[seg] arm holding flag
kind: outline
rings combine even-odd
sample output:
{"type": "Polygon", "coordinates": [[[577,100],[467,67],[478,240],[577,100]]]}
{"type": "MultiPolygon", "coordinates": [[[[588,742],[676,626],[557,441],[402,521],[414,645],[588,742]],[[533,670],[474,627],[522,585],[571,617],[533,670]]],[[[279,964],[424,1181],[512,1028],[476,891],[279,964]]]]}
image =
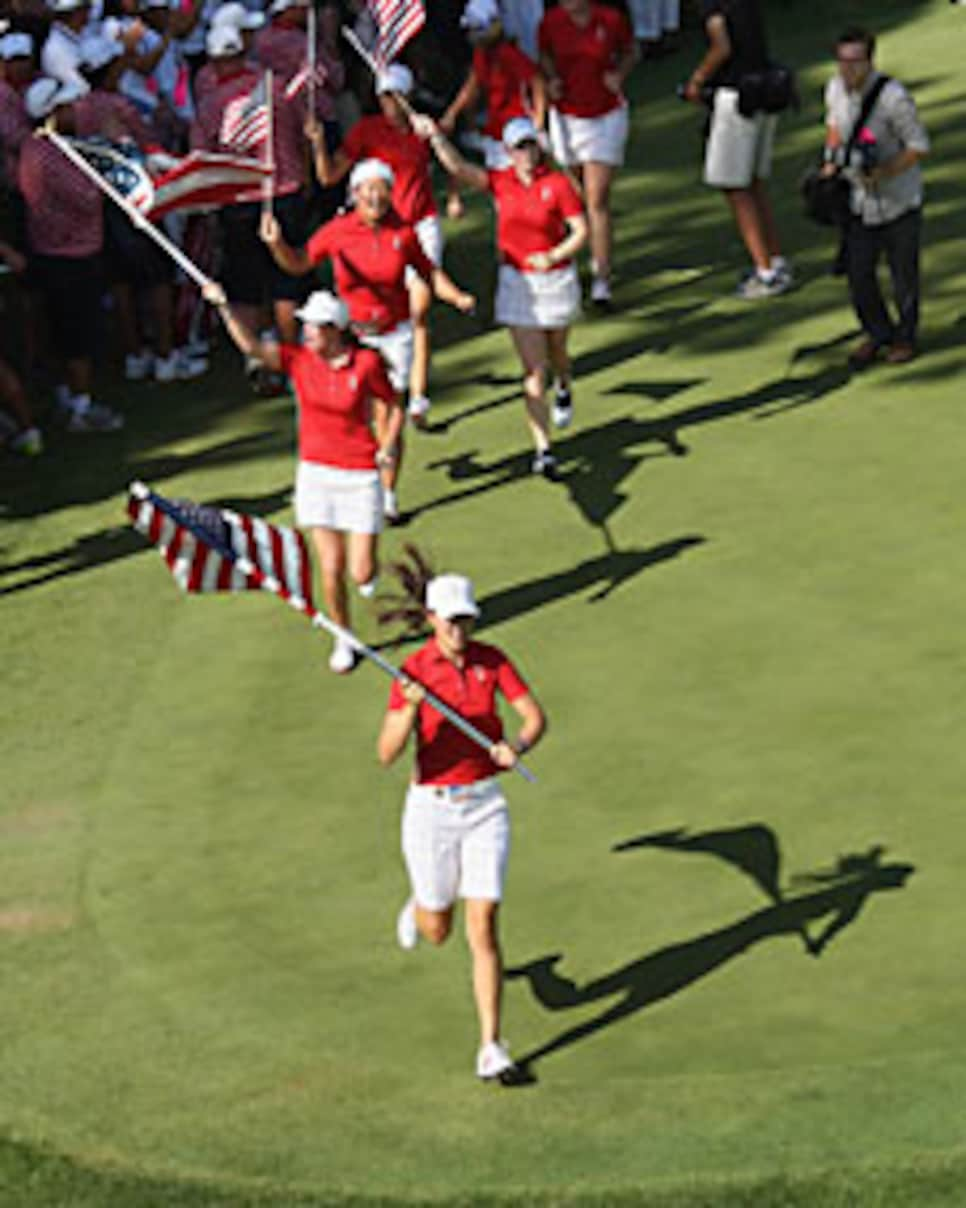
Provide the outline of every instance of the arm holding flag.
{"type": "Polygon", "coordinates": [[[264,341],[258,338],[233,312],[229,304],[223,287],[217,282],[210,282],[201,290],[205,300],[217,310],[229,335],[243,355],[257,360],[267,369],[273,372],[280,372],[282,367],[279,347],[277,343],[264,341]]]}
{"type": "Polygon", "coordinates": [[[465,159],[445,136],[437,123],[427,115],[413,113],[411,120],[413,131],[422,139],[429,142],[437,158],[444,169],[462,183],[481,191],[487,191],[488,177],[486,169],[465,159]]]}
{"type": "Polygon", "coordinates": [[[341,145],[332,155],[326,145],[324,128],[314,113],[310,112],[306,119],[304,132],[311,148],[314,171],[320,185],[325,188],[335,185],[345,177],[352,164],[341,145]]]}
{"type": "Polygon", "coordinates": [[[304,247],[300,249],[293,248],[285,241],[277,218],[270,212],[264,212],[261,217],[259,232],[260,237],[267,246],[275,262],[286,272],[294,276],[306,275],[313,266],[304,247]]]}

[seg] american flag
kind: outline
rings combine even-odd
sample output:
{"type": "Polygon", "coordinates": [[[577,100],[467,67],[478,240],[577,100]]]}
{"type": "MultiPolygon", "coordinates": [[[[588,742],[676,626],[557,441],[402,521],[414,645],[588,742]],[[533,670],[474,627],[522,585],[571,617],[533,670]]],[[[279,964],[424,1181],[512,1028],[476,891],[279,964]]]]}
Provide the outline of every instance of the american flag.
{"type": "Polygon", "coordinates": [[[304,537],[295,530],[272,524],[256,517],[182,500],[169,500],[151,491],[143,483],[135,482],[130,485],[127,510],[134,527],[155,545],[181,589],[193,593],[270,589],[301,611],[313,612],[310,559],[304,537]]]}
{"type": "Polygon", "coordinates": [[[246,196],[250,196],[253,188],[258,188],[271,171],[262,161],[239,155],[200,151],[194,151],[154,178],[154,199],[148,215],[155,220],[171,212],[200,212],[231,204],[246,196]]]}
{"type": "Polygon", "coordinates": [[[264,76],[250,93],[235,98],[228,103],[223,111],[219,139],[222,146],[238,152],[248,152],[256,150],[265,143],[269,135],[269,107],[264,76]]]}
{"type": "Polygon", "coordinates": [[[318,64],[314,69],[307,63],[289,80],[284,89],[284,96],[286,100],[293,100],[313,79],[317,86],[323,87],[328,78],[328,74],[324,66],[318,64]]]}
{"type": "Polygon", "coordinates": [[[137,208],[143,212],[149,211],[154,203],[154,185],[142,154],[134,144],[116,144],[100,136],[87,139],[70,138],[66,139],[75,150],[85,158],[92,167],[137,208]]]}
{"type": "Polygon", "coordinates": [[[380,64],[385,65],[395,60],[407,42],[426,24],[426,13],[423,0],[368,0],[370,10],[375,20],[378,31],[376,58],[380,64]]]}

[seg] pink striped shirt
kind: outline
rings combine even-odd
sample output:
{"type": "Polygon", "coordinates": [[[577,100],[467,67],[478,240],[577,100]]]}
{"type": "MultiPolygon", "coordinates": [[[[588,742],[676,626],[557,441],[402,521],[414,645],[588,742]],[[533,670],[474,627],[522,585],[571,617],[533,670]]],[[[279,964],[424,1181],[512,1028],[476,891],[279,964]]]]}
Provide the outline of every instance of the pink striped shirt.
{"type": "MultiPolygon", "coordinates": [[[[308,43],[306,32],[301,29],[273,22],[256,34],[255,52],[262,69],[271,69],[285,84],[307,65],[308,43]]],[[[317,63],[326,73],[325,85],[316,85],[316,115],[323,120],[335,120],[334,96],[345,87],[345,66],[327,50],[319,39],[317,46],[317,63]]],[[[303,90],[297,99],[301,115],[305,114],[307,91],[303,90]]]]}
{"type": "Polygon", "coordinates": [[[103,246],[103,202],[100,190],[46,138],[36,135],[24,141],[21,150],[19,169],[20,190],[26,203],[28,240],[33,251],[41,255],[78,259],[98,253],[103,246]]]}

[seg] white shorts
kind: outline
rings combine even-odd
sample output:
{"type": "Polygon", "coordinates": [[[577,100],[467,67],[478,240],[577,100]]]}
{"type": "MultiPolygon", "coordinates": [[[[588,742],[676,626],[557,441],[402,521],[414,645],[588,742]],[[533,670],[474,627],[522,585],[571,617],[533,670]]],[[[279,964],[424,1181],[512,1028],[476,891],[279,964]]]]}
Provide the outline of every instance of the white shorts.
{"type": "MultiPolygon", "coordinates": [[[[445,240],[440,219],[435,215],[431,215],[422,219],[413,226],[422,249],[429,260],[438,268],[442,265],[445,240]]],[[[419,274],[408,264],[405,270],[405,283],[408,287],[419,274]]]]}
{"type": "Polygon", "coordinates": [[[567,327],[580,311],[580,288],[576,267],[573,263],[566,267],[545,272],[522,272],[509,265],[500,265],[495,302],[495,318],[497,323],[513,327],[533,327],[545,329],[557,329],[567,327]]]}
{"type": "Polygon", "coordinates": [[[629,125],[627,104],[622,104],[599,117],[580,117],[550,109],[549,120],[550,151],[561,166],[597,162],[617,167],[623,164],[629,125]]]}
{"type": "Polygon", "coordinates": [[[402,820],[402,848],[415,900],[420,907],[430,910],[444,910],[453,905],[457,898],[501,901],[510,844],[510,830],[507,803],[497,780],[488,779],[464,786],[410,785],[402,820]]]}
{"type": "Polygon", "coordinates": [[[383,505],[382,490],[377,470],[357,470],[334,467],[311,462],[300,461],[297,468],[294,503],[296,523],[299,527],[319,527],[341,532],[371,534],[381,532],[383,525],[383,505]]]}
{"type": "Polygon", "coordinates": [[[711,187],[727,189],[747,189],[754,179],[765,179],[770,176],[777,116],[759,112],[749,119],[738,112],[738,89],[722,87],[715,92],[710,131],[705,151],[704,182],[711,187]]]}
{"type": "Polygon", "coordinates": [[[404,392],[408,389],[410,373],[413,359],[413,331],[412,324],[408,319],[387,332],[376,334],[358,334],[357,338],[361,344],[378,350],[385,360],[391,385],[399,392],[404,392]]]}

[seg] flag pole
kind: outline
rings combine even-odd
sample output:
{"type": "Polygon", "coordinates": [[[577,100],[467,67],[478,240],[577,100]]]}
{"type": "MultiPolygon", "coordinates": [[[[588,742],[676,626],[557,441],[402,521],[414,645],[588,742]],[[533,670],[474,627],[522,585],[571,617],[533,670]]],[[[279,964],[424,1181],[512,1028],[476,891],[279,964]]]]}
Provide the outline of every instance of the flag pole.
{"type": "Polygon", "coordinates": [[[147,235],[202,289],[212,281],[161,231],[108,181],[64,138],[53,129],[44,128],[39,133],[48,139],[113,202],[126,214],[136,229],[141,230],[147,235]]]}
{"type": "Polygon", "coordinates": [[[262,211],[263,215],[272,213],[272,205],[275,186],[274,125],[273,73],[271,69],[266,69],[264,80],[266,98],[266,114],[268,131],[266,142],[265,158],[266,168],[270,170],[262,184],[262,211]]]}
{"type": "Polygon", "coordinates": [[[308,113],[314,117],[316,112],[316,80],[318,49],[317,42],[317,29],[318,15],[315,0],[310,0],[307,17],[307,56],[306,60],[309,73],[307,86],[308,90],[308,113]]]}
{"type": "MultiPolygon", "coordinates": [[[[275,577],[264,573],[249,559],[236,553],[228,546],[218,542],[211,533],[196,525],[171,502],[156,494],[140,480],[129,484],[129,494],[142,502],[148,502],[176,523],[191,532],[196,539],[233,565],[259,588],[273,594],[310,619],[314,628],[322,628],[401,683],[416,682],[362,641],[351,631],[332,621],[308,602],[287,592],[275,577]]],[[[444,702],[424,688],[426,702],[439,712],[468,738],[488,753],[494,741],[444,702]]],[[[537,777],[518,759],[513,768],[526,780],[533,783],[537,777]]]]}

